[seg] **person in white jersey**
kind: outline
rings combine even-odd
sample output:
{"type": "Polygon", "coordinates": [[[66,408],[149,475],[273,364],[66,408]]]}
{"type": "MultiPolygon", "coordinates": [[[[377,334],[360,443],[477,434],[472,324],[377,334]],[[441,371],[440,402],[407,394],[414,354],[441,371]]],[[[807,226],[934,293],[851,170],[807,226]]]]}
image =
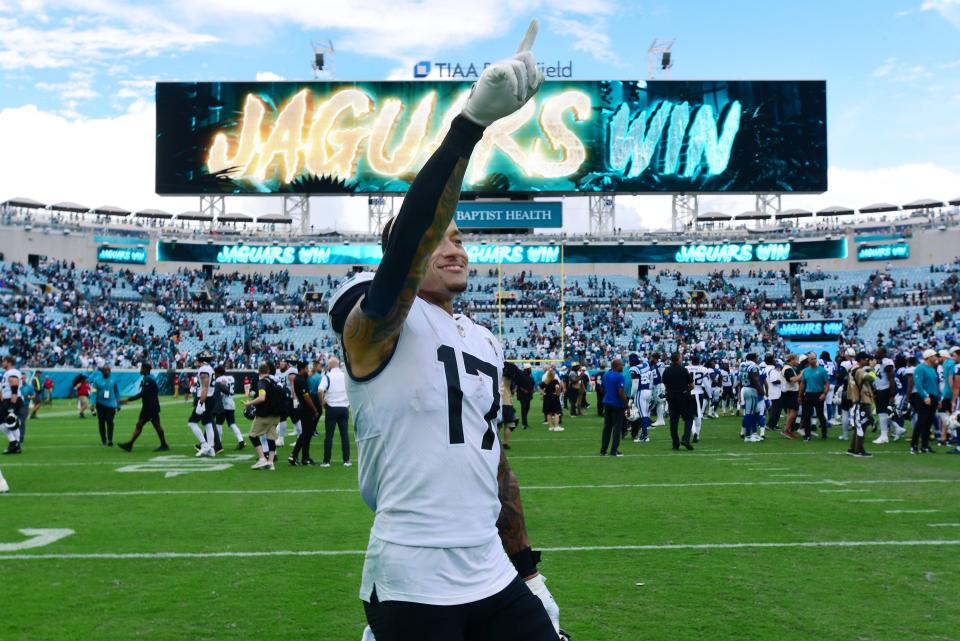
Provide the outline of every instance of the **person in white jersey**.
{"type": "Polygon", "coordinates": [[[288,421],[292,424],[295,434],[299,436],[298,424],[294,417],[298,408],[295,406],[296,398],[294,386],[298,371],[294,364],[298,361],[297,357],[285,357],[280,358],[277,368],[276,380],[284,390],[287,398],[287,410],[278,423],[277,428],[278,437],[276,443],[278,447],[284,446],[284,439],[287,429],[288,421]]]}
{"type": "Polygon", "coordinates": [[[19,414],[24,402],[20,392],[23,384],[23,377],[20,371],[15,367],[16,359],[11,355],[5,355],[2,360],[3,373],[0,382],[0,423],[0,427],[8,441],[8,448],[2,452],[7,455],[21,454],[20,442],[21,438],[19,414]]]}
{"type": "Polygon", "coordinates": [[[214,370],[210,363],[214,359],[209,352],[202,352],[196,357],[198,369],[196,374],[194,388],[193,410],[188,420],[188,426],[198,440],[197,456],[214,457],[216,453],[214,446],[214,417],[215,403],[214,370]]]}
{"type": "Polygon", "coordinates": [[[235,380],[233,376],[226,373],[226,368],[222,364],[214,368],[215,379],[214,384],[220,396],[220,411],[214,416],[215,426],[215,449],[218,453],[222,451],[222,436],[224,424],[228,426],[232,431],[237,442],[236,449],[241,451],[245,446],[245,439],[236,422],[235,387],[235,380]]]}
{"type": "Polygon", "coordinates": [[[543,79],[530,51],[538,26],[532,22],[516,56],[486,68],[444,136],[407,191],[400,213],[383,228],[383,258],[375,275],[359,274],[342,285],[330,300],[331,327],[341,338],[347,375],[346,388],[354,414],[361,496],[375,514],[361,580],[360,595],[372,634],[380,641],[558,641],[559,611],[536,567],[537,555],[530,549],[517,482],[496,436],[503,357],[499,343],[490,331],[453,311],[453,299],[467,288],[468,257],[453,219],[469,157],[488,125],[519,110],[538,89],[543,79]]]}
{"type": "MultiPolygon", "coordinates": [[[[884,444],[889,443],[890,420],[889,409],[896,388],[895,377],[895,369],[893,360],[888,357],[884,348],[878,348],[875,355],[876,363],[874,369],[878,377],[873,382],[873,387],[875,391],[875,402],[880,428],[880,436],[872,441],[876,444],[884,444]]],[[[894,423],[895,440],[905,433],[904,429],[894,423]]]]}
{"type": "Polygon", "coordinates": [[[699,438],[702,426],[703,417],[709,402],[711,395],[711,386],[710,381],[711,371],[707,368],[700,364],[700,359],[696,356],[691,357],[691,364],[686,367],[692,377],[694,385],[691,391],[696,407],[696,413],[693,424],[693,443],[699,442],[699,438]]]}

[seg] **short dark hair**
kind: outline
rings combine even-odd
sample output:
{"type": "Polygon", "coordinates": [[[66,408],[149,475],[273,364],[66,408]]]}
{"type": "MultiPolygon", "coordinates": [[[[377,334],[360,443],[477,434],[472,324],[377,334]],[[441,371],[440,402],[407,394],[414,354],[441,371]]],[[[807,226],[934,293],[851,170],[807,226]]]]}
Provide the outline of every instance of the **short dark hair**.
{"type": "Polygon", "coordinates": [[[269,375],[271,372],[271,367],[269,363],[262,363],[258,369],[258,374],[264,374],[269,375]]]}
{"type": "Polygon", "coordinates": [[[217,376],[221,376],[225,375],[225,367],[221,364],[217,365],[214,369],[214,374],[217,376]]]}
{"type": "Polygon", "coordinates": [[[671,362],[675,364],[679,364],[681,361],[681,357],[682,359],[680,352],[674,352],[671,356],[671,362]]]}
{"type": "Polygon", "coordinates": [[[141,364],[141,369],[145,369],[148,374],[152,369],[152,365],[148,362],[144,362],[142,363],[141,364]]]}

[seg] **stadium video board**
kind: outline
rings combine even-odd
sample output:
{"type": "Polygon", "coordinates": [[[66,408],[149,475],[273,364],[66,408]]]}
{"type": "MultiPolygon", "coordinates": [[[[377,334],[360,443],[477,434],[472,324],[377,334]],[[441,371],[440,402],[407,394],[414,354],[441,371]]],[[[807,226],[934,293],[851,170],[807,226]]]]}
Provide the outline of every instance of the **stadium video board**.
{"type": "Polygon", "coordinates": [[[147,262],[147,249],[144,247],[122,247],[100,246],[97,251],[97,261],[101,263],[128,264],[134,264],[145,265],[147,262]]]}
{"type": "Polygon", "coordinates": [[[857,252],[857,261],[904,260],[909,259],[909,242],[897,242],[897,243],[862,245],[858,245],[857,252]]]}
{"type": "Polygon", "coordinates": [[[830,341],[838,339],[842,335],[844,325],[842,319],[819,319],[817,320],[782,320],[777,322],[777,332],[782,338],[796,342],[815,341],[830,341]]]}
{"type": "MultiPolygon", "coordinates": [[[[826,83],[822,81],[549,81],[520,111],[491,125],[475,149],[464,180],[464,191],[478,195],[612,193],[819,193],[827,190],[826,83]]],[[[404,193],[467,99],[470,83],[434,81],[378,81],[370,82],[252,82],[158,83],[156,90],[156,191],[163,195],[232,194],[303,194],[404,193]]]]}

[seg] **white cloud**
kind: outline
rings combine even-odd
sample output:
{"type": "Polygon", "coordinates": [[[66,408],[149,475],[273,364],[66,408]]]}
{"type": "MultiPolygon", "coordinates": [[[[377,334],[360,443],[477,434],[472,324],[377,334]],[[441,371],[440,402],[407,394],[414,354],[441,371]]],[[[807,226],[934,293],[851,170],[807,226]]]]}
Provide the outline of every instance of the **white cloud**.
{"type": "Polygon", "coordinates": [[[267,71],[265,72],[257,72],[255,77],[256,81],[281,81],[285,79],[284,77],[272,72],[267,71]]]}
{"type": "Polygon", "coordinates": [[[911,82],[919,80],[930,80],[934,74],[923,65],[911,65],[899,60],[894,57],[890,57],[885,60],[883,64],[873,70],[872,76],[878,78],[885,78],[893,82],[911,82]]]}
{"type": "Polygon", "coordinates": [[[216,38],[206,34],[188,31],[174,21],[166,20],[149,9],[100,0],[77,0],[59,3],[77,12],[71,17],[56,22],[43,12],[44,5],[37,3],[22,7],[15,19],[0,19],[0,69],[51,69],[72,67],[80,63],[87,65],[109,59],[142,56],[156,56],[166,52],[187,50],[216,42],[216,38]]]}
{"type": "Polygon", "coordinates": [[[960,28],[960,0],[924,0],[920,8],[921,11],[935,11],[941,14],[947,20],[956,27],[960,28]]]}
{"type": "Polygon", "coordinates": [[[572,40],[570,45],[573,50],[587,53],[599,61],[619,66],[622,64],[618,56],[613,52],[610,38],[608,34],[607,24],[605,18],[594,18],[587,21],[556,16],[551,16],[546,19],[552,31],[562,36],[569,36],[572,40]]]}

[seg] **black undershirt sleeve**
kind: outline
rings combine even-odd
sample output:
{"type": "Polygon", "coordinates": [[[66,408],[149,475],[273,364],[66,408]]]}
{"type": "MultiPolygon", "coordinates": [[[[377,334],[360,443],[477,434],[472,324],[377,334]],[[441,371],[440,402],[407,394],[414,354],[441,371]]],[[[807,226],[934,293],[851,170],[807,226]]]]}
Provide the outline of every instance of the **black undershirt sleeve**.
{"type": "Polygon", "coordinates": [[[443,192],[461,159],[468,159],[476,145],[483,136],[484,128],[469,121],[461,115],[453,119],[450,129],[440,145],[422,168],[406,193],[402,206],[390,232],[382,260],[370,287],[361,305],[362,312],[371,317],[381,319],[386,317],[394,307],[407,279],[423,236],[435,221],[436,211],[443,192]]]}

